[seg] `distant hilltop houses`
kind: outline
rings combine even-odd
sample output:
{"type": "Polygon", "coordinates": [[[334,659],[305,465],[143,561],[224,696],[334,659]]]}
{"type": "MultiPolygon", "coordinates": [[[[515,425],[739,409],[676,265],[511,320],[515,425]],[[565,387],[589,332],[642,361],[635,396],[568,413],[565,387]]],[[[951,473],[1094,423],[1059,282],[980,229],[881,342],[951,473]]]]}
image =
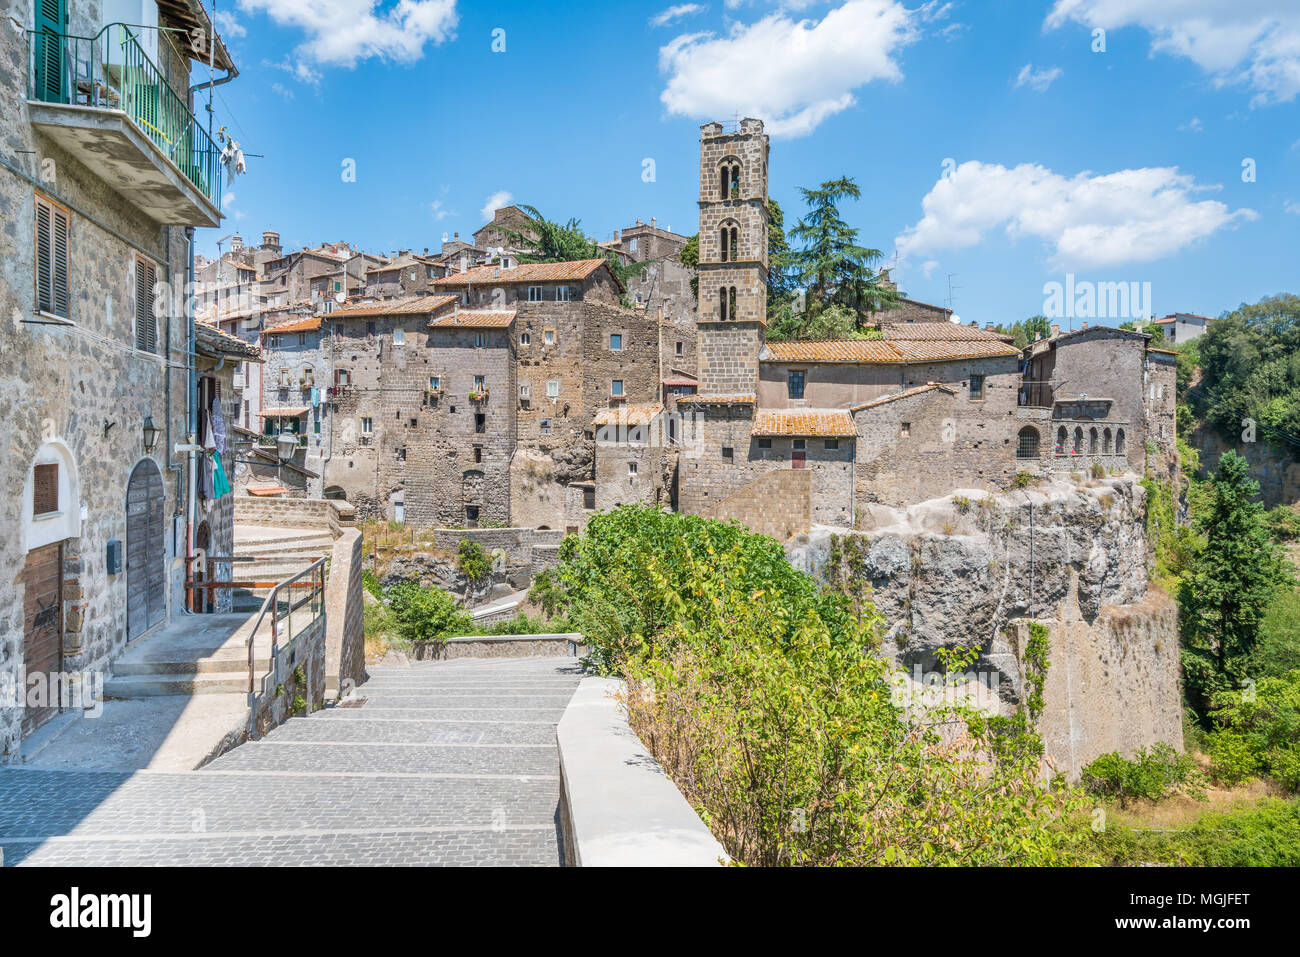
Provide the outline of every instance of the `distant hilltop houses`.
{"type": "MultiPolygon", "coordinates": [[[[743,521],[782,539],[818,523],[852,525],[866,504],[909,504],[959,488],[1002,488],[1020,472],[1174,469],[1174,355],[1145,332],[1094,325],[1063,332],[1058,325],[1022,349],[992,325],[960,324],[949,309],[904,297],[878,317],[877,338],[827,341],[767,341],[769,142],[761,121],[747,118],[730,130],[715,122],[700,128],[699,266],[683,265],[680,253],[690,237],[638,220],[597,245],[604,256],[575,262],[535,263],[510,238],[535,239],[530,215],[516,205],[503,207],[467,241],[455,234],[438,249],[373,255],[342,241],[286,253],[272,230],[254,247],[235,236],[218,259],[195,262],[199,320],[259,348],[262,361],[242,363],[235,374],[235,429],[249,451],[234,476],[239,494],[347,499],[361,516],[432,526],[500,525],[570,531],[582,528],[592,513],[627,501],[743,521]],[[299,450],[287,463],[276,451],[276,437],[293,434],[299,450]],[[621,280],[612,264],[645,266],[621,280]]],[[[1197,335],[1208,320],[1188,313],[1157,320],[1171,343],[1197,335]]]]}

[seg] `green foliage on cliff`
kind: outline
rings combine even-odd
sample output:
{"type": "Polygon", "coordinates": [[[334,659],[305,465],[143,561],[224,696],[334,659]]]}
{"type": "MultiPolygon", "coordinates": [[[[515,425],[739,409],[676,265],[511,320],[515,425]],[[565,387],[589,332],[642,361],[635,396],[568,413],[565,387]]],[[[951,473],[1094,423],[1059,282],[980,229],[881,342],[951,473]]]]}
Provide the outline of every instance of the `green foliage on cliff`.
{"type": "Polygon", "coordinates": [[[1256,500],[1259,484],[1250,478],[1246,461],[1231,450],[1221,457],[1217,471],[1208,484],[1208,499],[1203,510],[1195,515],[1196,529],[1204,544],[1197,549],[1178,585],[1183,635],[1182,659],[1188,702],[1204,723],[1213,697],[1218,693],[1239,687],[1241,681],[1250,677],[1246,669],[1259,639],[1264,616],[1280,588],[1291,580],[1289,569],[1264,520],[1264,509],[1256,500]]]}
{"type": "Polygon", "coordinates": [[[385,598],[399,633],[406,640],[412,642],[441,641],[453,635],[466,634],[472,625],[471,619],[452,597],[439,589],[423,587],[414,582],[404,581],[385,590],[385,598]]]}
{"type": "Polygon", "coordinates": [[[1160,864],[1182,866],[1226,867],[1263,866],[1300,866],[1300,800],[1283,800],[1265,799],[1256,805],[1200,814],[1185,828],[1137,829],[1115,820],[1093,836],[1088,856],[1096,863],[1106,865],[1160,864]]]}
{"type": "Polygon", "coordinates": [[[1181,754],[1166,742],[1157,742],[1149,748],[1139,747],[1130,759],[1113,752],[1101,756],[1082,769],[1081,782],[1091,793],[1117,801],[1121,807],[1126,807],[1138,798],[1156,802],[1181,792],[1200,799],[1204,798],[1203,778],[1190,754],[1181,754]]]}
{"type": "MultiPolygon", "coordinates": [[[[1210,324],[1205,333],[1194,342],[1203,376],[1200,386],[1189,393],[1194,414],[1214,427],[1226,439],[1234,443],[1241,437],[1243,417],[1256,421],[1258,438],[1267,440],[1300,455],[1300,295],[1282,294],[1245,305],[1210,324]]],[[[1183,367],[1180,361],[1179,382],[1183,383],[1183,367]]]]}
{"type": "Polygon", "coordinates": [[[1210,717],[1215,727],[1207,737],[1207,749],[1212,761],[1215,777],[1223,783],[1231,785],[1257,775],[1267,776],[1289,792],[1300,792],[1300,668],[1279,677],[1267,677],[1255,682],[1248,682],[1243,688],[1223,691],[1214,695],[1210,717]]]}
{"type": "Polygon", "coordinates": [[[492,558],[479,543],[467,539],[461,539],[459,543],[456,566],[472,582],[479,582],[485,578],[491,573],[492,565],[492,558]]]}

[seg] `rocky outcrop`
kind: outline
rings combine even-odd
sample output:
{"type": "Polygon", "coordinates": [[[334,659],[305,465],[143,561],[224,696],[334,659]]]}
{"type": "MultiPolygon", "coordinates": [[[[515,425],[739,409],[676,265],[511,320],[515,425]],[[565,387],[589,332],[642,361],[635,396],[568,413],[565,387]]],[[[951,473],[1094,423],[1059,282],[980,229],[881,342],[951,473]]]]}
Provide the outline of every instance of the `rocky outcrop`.
{"type": "Polygon", "coordinates": [[[971,490],[903,509],[865,505],[862,530],[852,532],[819,526],[787,547],[791,563],[823,579],[831,572],[869,581],[874,603],[887,622],[883,649],[908,667],[933,668],[937,648],[983,648],[983,657],[1018,687],[1018,669],[1003,634],[1008,622],[1021,618],[1053,618],[1067,605],[1086,621],[1096,618],[1104,605],[1140,602],[1147,590],[1146,542],[1144,528],[1145,490],[1129,476],[1076,485],[1059,481],[1000,495],[971,490]]]}
{"type": "Polygon", "coordinates": [[[425,587],[436,587],[459,598],[466,607],[474,607],[530,587],[533,575],[532,563],[510,558],[509,554],[499,549],[492,551],[493,565],[490,574],[475,582],[458,568],[455,558],[440,554],[426,552],[398,553],[389,563],[380,580],[382,587],[388,587],[407,580],[425,587]]]}
{"type": "Polygon", "coordinates": [[[1269,443],[1259,436],[1257,441],[1228,443],[1210,426],[1201,426],[1191,433],[1190,442],[1200,452],[1200,464],[1203,471],[1209,473],[1215,470],[1223,453],[1231,449],[1243,456],[1249,464],[1251,477],[1259,482],[1261,500],[1269,508],[1279,505],[1295,506],[1300,503],[1300,460],[1291,449],[1269,443]]]}
{"type": "Polygon", "coordinates": [[[1073,776],[1096,755],[1162,740],[1181,747],[1176,610],[1165,596],[1149,593],[1144,490],[1133,475],[1076,483],[1059,479],[1000,495],[971,490],[904,508],[866,505],[859,530],[818,526],[786,546],[792,565],[870,599],[884,618],[882,650],[917,679],[942,672],[938,651],[956,648],[979,651],[972,671],[996,690],[992,709],[1008,715],[1024,699],[1026,638],[1029,621],[1045,623],[1051,635],[1045,707],[1040,723],[1053,764],[1073,776]]]}

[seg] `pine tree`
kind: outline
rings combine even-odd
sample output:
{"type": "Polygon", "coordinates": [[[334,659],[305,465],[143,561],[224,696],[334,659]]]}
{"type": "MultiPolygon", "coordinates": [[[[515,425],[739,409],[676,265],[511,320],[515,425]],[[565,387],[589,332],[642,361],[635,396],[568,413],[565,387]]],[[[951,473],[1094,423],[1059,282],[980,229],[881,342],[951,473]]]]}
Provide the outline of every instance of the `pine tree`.
{"type": "Polygon", "coordinates": [[[1250,477],[1247,461],[1234,451],[1224,453],[1210,482],[1208,502],[1197,528],[1205,539],[1179,586],[1184,638],[1182,657],[1188,701],[1204,721],[1214,692],[1238,688],[1246,675],[1246,661],[1258,642],[1266,611],[1278,589],[1290,580],[1287,565],[1266,524],[1264,506],[1257,501],[1259,484],[1250,477]]]}
{"type": "Polygon", "coordinates": [[[821,184],[820,188],[799,190],[810,210],[791,232],[791,236],[802,247],[791,255],[791,264],[807,290],[809,312],[813,314],[833,304],[844,306],[860,314],[876,312],[887,308],[898,299],[897,293],[881,284],[879,275],[872,267],[883,258],[880,250],[857,245],[858,231],[847,224],[841,216],[837,204],[845,198],[860,199],[861,191],[853,179],[842,177],[821,184]]]}

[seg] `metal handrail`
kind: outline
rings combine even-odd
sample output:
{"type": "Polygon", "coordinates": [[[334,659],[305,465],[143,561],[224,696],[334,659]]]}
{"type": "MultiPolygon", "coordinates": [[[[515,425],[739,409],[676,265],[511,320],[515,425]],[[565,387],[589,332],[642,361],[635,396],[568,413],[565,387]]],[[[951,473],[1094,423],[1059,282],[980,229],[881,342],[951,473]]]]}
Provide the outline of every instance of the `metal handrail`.
{"type": "Polygon", "coordinates": [[[122,111],[146,137],[156,144],[190,182],[219,209],[221,204],[221,153],[189,107],[139,45],[136,34],[123,23],[109,23],[93,38],[29,29],[29,100],[122,111]]]}
{"type": "MultiPolygon", "coordinates": [[[[295,583],[308,575],[312,576],[313,593],[304,600],[311,601],[314,595],[319,594],[321,603],[320,608],[322,615],[324,610],[325,570],[327,559],[321,558],[299,572],[275,585],[264,600],[258,615],[249,632],[247,640],[249,671],[249,706],[255,710],[256,704],[256,687],[255,642],[257,633],[270,609],[272,616],[271,639],[271,673],[275,671],[277,662],[279,629],[279,596],[281,589],[290,590],[295,583]]],[[[291,595],[288,607],[290,630],[292,630],[292,611],[295,606],[291,595]]],[[[289,639],[290,643],[295,636],[290,634],[289,639]]]]}

